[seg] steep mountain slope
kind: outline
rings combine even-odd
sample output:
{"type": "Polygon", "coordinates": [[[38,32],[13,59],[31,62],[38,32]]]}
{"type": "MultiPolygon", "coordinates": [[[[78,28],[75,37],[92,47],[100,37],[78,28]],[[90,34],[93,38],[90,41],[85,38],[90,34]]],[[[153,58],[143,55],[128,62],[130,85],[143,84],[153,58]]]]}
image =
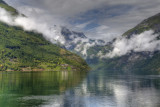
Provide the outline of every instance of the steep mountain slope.
{"type": "Polygon", "coordinates": [[[144,32],[145,31],[150,30],[154,30],[155,33],[159,33],[160,31],[160,13],[158,13],[158,14],[147,19],[143,21],[139,24],[133,28],[124,33],[122,36],[127,36],[128,38],[134,34],[139,34],[144,32]]]}
{"type": "MultiPolygon", "coordinates": [[[[86,62],[83,59],[76,55],[68,51],[57,46],[52,44],[43,38],[44,37],[40,34],[32,32],[27,32],[22,29],[22,28],[14,26],[10,26],[2,22],[0,22],[0,67],[0,71],[46,71],[65,70],[87,70],[89,69],[86,62]]],[[[13,8],[9,6],[4,2],[1,0],[0,3],[0,7],[4,8],[15,15],[19,13],[13,8]]]]}
{"type": "MultiPolygon", "coordinates": [[[[89,65],[90,64],[93,68],[98,69],[105,70],[111,72],[121,73],[125,73],[130,74],[128,73],[145,74],[156,74],[160,72],[160,54],[159,50],[150,51],[144,50],[146,51],[136,51],[133,49],[130,50],[130,52],[124,54],[119,56],[109,57],[106,55],[110,53],[110,52],[114,50],[114,46],[117,41],[120,38],[117,38],[110,42],[106,44],[103,40],[93,40],[86,37],[83,33],[79,32],[75,32],[70,30],[65,27],[62,27],[60,33],[59,31],[59,35],[65,40],[63,47],[80,55],[84,58],[85,58],[89,65]]],[[[144,33],[145,31],[149,31],[152,30],[153,34],[157,35],[156,39],[159,40],[160,30],[160,13],[156,15],[151,17],[143,21],[135,27],[122,35],[120,40],[123,39],[127,41],[128,42],[132,42],[133,38],[135,41],[136,35],[140,35],[144,33]]],[[[143,36],[144,41],[148,38],[147,35],[143,36]]],[[[127,46],[123,48],[125,52],[125,48],[129,48],[127,47],[127,46]]],[[[143,42],[140,44],[145,45],[143,42]]],[[[154,42],[158,42],[160,41],[156,41],[154,42]]],[[[153,41],[148,41],[150,42],[154,41],[152,40],[153,41]]],[[[154,44],[153,42],[151,45],[154,44]]]]}
{"type": "Polygon", "coordinates": [[[3,8],[8,11],[12,13],[12,15],[17,15],[18,14],[17,10],[7,4],[2,0],[0,0],[0,7],[3,8]]]}
{"type": "MultiPolygon", "coordinates": [[[[159,40],[160,34],[160,14],[158,14],[156,15],[151,17],[143,21],[135,27],[123,34],[120,40],[122,40],[119,45],[121,45],[124,40],[129,46],[131,43],[128,43],[133,41],[137,35],[141,35],[144,34],[143,38],[140,38],[136,40],[142,42],[139,47],[137,47],[135,48],[143,47],[144,43],[143,43],[146,39],[147,38],[151,37],[152,35],[148,36],[143,32],[147,31],[152,30],[154,35],[156,35],[156,38],[148,42],[147,47],[145,48],[152,47],[152,44],[158,44],[157,47],[159,49],[150,49],[153,51],[148,51],[144,49],[143,49],[140,51],[134,51],[137,49],[132,49],[127,53],[123,55],[111,57],[106,56],[112,51],[113,51],[115,45],[117,41],[117,40],[112,41],[112,42],[107,44],[106,46],[102,46],[95,48],[89,51],[96,52],[98,56],[99,52],[102,54],[98,57],[95,57],[91,59],[89,57],[86,61],[95,67],[96,65],[96,69],[103,70],[105,70],[109,72],[122,73],[128,74],[132,73],[139,74],[159,74],[160,72],[160,54],[159,47],[160,47],[158,43],[160,42],[159,40]],[[98,58],[102,56],[104,57],[101,59],[98,58]]],[[[126,51],[125,47],[126,48],[130,47],[126,45],[121,52],[126,51]]],[[[139,46],[135,43],[133,43],[132,45],[139,46]]]]}

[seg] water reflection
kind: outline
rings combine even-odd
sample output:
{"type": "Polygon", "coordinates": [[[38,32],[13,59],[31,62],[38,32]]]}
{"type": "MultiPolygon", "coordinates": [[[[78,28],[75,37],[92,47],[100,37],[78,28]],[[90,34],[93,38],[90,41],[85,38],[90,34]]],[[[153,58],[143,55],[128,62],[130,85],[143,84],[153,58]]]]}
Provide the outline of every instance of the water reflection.
{"type": "Polygon", "coordinates": [[[23,107],[37,107],[35,106],[42,107],[160,107],[160,76],[136,76],[114,75],[108,75],[104,72],[94,71],[88,74],[80,72],[70,72],[42,73],[12,74],[1,74],[0,78],[1,82],[0,84],[1,88],[0,99],[0,106],[7,107],[6,105],[13,105],[23,107]]]}
{"type": "Polygon", "coordinates": [[[51,96],[52,95],[59,95],[68,89],[75,86],[80,83],[83,78],[85,77],[86,73],[84,72],[40,72],[25,73],[17,72],[10,72],[6,73],[0,73],[0,107],[18,107],[18,106],[22,107],[26,106],[27,107],[33,107],[41,105],[48,102],[48,97],[50,100],[51,96]]]}
{"type": "MultiPolygon", "coordinates": [[[[90,72],[90,73],[86,79],[78,86],[66,91],[62,96],[64,97],[59,97],[59,99],[60,103],[58,103],[52,99],[52,103],[45,105],[45,107],[56,107],[54,106],[61,107],[159,107],[160,105],[160,77],[158,76],[134,76],[114,75],[107,75],[104,73],[94,72],[90,72]]],[[[55,98],[54,95],[53,98],[55,98]]]]}

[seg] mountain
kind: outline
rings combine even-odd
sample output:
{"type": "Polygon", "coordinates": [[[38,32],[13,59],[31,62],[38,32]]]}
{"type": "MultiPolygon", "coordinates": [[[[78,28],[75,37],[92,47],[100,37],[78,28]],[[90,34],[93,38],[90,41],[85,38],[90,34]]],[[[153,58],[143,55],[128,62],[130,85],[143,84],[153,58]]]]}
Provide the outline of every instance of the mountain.
{"type": "MultiPolygon", "coordinates": [[[[82,32],[76,32],[69,29],[65,27],[55,28],[56,31],[58,31],[57,35],[59,35],[59,38],[62,38],[57,40],[61,45],[64,48],[82,56],[93,69],[104,70],[108,71],[109,72],[123,73],[128,74],[132,73],[139,74],[158,74],[160,71],[160,54],[159,50],[147,51],[149,50],[135,51],[135,49],[130,49],[128,53],[123,54],[112,57],[105,56],[107,55],[114,50],[114,46],[117,41],[120,40],[126,40],[127,42],[132,42],[132,38],[133,39],[135,40],[137,35],[142,35],[144,37],[139,39],[145,39],[142,43],[148,39],[148,35],[144,36],[142,34],[146,32],[146,31],[150,32],[151,30],[153,31],[153,35],[157,35],[155,39],[159,40],[160,36],[160,14],[151,17],[147,19],[146,19],[139,24],[133,28],[124,33],[120,38],[117,38],[112,41],[108,43],[106,43],[102,40],[94,40],[86,37],[84,33],[82,32]],[[63,43],[60,41],[64,41],[63,43]]],[[[160,41],[156,41],[151,40],[147,42],[149,43],[152,42],[150,45],[160,41]]],[[[141,48],[145,47],[146,44],[139,44],[141,48]]],[[[132,43],[127,43],[125,48],[123,49],[128,48],[127,45],[132,43]]],[[[138,45],[136,48],[139,47],[138,45]]],[[[135,43],[136,45],[136,40],[135,43]]]]}
{"type": "Polygon", "coordinates": [[[124,33],[118,40],[118,38],[109,43],[104,46],[101,46],[93,48],[90,49],[91,53],[94,53],[98,55],[96,57],[86,59],[88,60],[86,61],[96,69],[101,70],[107,70],[105,71],[111,73],[115,72],[113,73],[136,74],[159,74],[160,72],[160,50],[159,52],[160,44],[159,46],[160,40],[160,13],[158,14],[153,16],[147,19],[146,19],[139,24],[133,28],[124,33]],[[116,44],[118,41],[119,45],[123,45],[123,42],[126,42],[125,47],[122,48],[121,53],[125,52],[128,48],[130,49],[129,52],[125,53],[125,54],[109,57],[110,53],[111,52],[115,49],[115,50],[118,48],[115,48],[116,44]],[[151,32],[153,33],[149,35],[148,36],[146,32],[151,32]],[[153,47],[151,46],[155,44],[157,44],[156,47],[151,48],[153,47]],[[136,45],[140,42],[141,42],[140,45],[136,45]],[[131,47],[131,44],[132,44],[134,48],[131,47]],[[133,41],[136,43],[132,43],[133,41]],[[145,43],[148,42],[147,44],[145,43]],[[146,47],[146,51],[145,49],[146,47]]]}
{"type": "MultiPolygon", "coordinates": [[[[0,22],[0,71],[47,71],[68,70],[80,70],[80,71],[84,70],[88,70],[89,68],[87,64],[82,58],[77,55],[70,52],[65,49],[61,48],[58,46],[51,43],[45,39],[43,38],[42,34],[37,33],[33,32],[25,31],[20,27],[14,26],[10,26],[2,22],[0,22]]],[[[14,15],[17,15],[18,13],[15,9],[9,6],[4,2],[0,0],[0,7],[5,9],[10,12],[14,15]]]]}
{"type": "MultiPolygon", "coordinates": [[[[106,43],[102,40],[91,39],[86,36],[83,32],[79,32],[73,31],[67,28],[68,27],[54,25],[54,26],[49,28],[50,36],[54,35],[55,36],[47,39],[51,41],[46,43],[50,45],[45,53],[49,51],[50,55],[55,55],[57,57],[55,66],[61,66],[58,68],[68,68],[68,69],[72,68],[74,69],[79,67],[80,69],[84,64],[83,69],[87,68],[85,61],[84,61],[76,55],[65,50],[69,50],[79,55],[85,59],[87,63],[91,65],[93,69],[104,70],[110,73],[118,73],[133,74],[131,73],[140,74],[160,74],[160,14],[151,17],[143,21],[139,24],[133,28],[124,33],[121,37],[117,38],[110,42],[106,43]],[[80,59],[78,59],[79,63],[73,59],[73,55],[80,59]],[[64,50],[57,53],[57,49],[64,50]],[[50,42],[57,44],[55,45],[51,44],[50,42]],[[62,61],[57,59],[62,58],[62,61]],[[64,53],[67,53],[65,57],[64,53]],[[70,59],[65,60],[69,57],[70,59]],[[73,65],[76,66],[77,67],[73,67],[73,65]],[[71,65],[71,67],[67,66],[71,65]],[[52,47],[51,50],[50,46],[52,47]],[[57,47],[56,49],[53,48],[57,47]],[[67,54],[70,53],[70,55],[67,54]]],[[[43,38],[41,34],[39,34],[32,32],[25,32],[21,28],[17,27],[9,26],[2,23],[2,28],[9,27],[5,29],[11,29],[23,31],[26,35],[37,35],[36,38],[43,38]]],[[[0,6],[4,8],[12,13],[12,15],[20,14],[16,10],[8,5],[2,1],[0,1],[0,6]]],[[[43,56],[44,50],[39,57],[40,50],[36,50],[37,48],[32,50],[30,54],[39,55],[38,59],[43,56]],[[39,54],[34,54],[35,49],[38,53],[39,54]]],[[[16,47],[20,44],[11,44],[15,47],[8,46],[2,47],[6,50],[5,48],[13,50],[22,48],[16,47]]],[[[8,35],[8,30],[3,34],[4,35],[8,35]]],[[[27,46],[33,47],[32,43],[31,44],[27,44],[27,46]]],[[[43,45],[45,44],[37,44],[44,48],[43,45]]],[[[4,56],[4,52],[2,52],[2,56],[4,56]]],[[[35,42],[31,38],[32,42],[35,42]]],[[[44,38],[43,41],[47,41],[44,38]]],[[[30,51],[26,51],[27,54],[30,51]]],[[[44,59],[48,57],[48,54],[44,59]]],[[[42,62],[41,58],[39,62],[42,62]]],[[[35,63],[35,60],[31,60],[35,63]]],[[[23,65],[22,68],[26,68],[23,65]]],[[[34,55],[31,59],[35,57],[34,55]]],[[[30,62],[29,60],[25,62],[30,62]]],[[[11,59],[12,62],[12,58],[7,58],[11,59]]],[[[50,59],[48,58],[47,62],[50,59]]],[[[2,39],[3,41],[6,39],[2,39]]],[[[4,63],[4,61],[1,62],[4,63]]],[[[47,49],[42,49],[45,50],[47,49]]]]}
{"type": "MultiPolygon", "coordinates": [[[[104,70],[111,72],[130,74],[130,73],[141,74],[156,74],[160,72],[160,63],[159,50],[150,51],[144,50],[146,51],[136,51],[133,49],[130,50],[130,52],[124,54],[119,56],[109,57],[105,55],[110,54],[110,52],[114,50],[114,46],[115,44],[119,39],[119,38],[116,38],[112,41],[108,43],[104,43],[106,42],[102,40],[95,40],[88,38],[87,37],[83,32],[78,32],[72,31],[65,27],[61,27],[59,33],[60,37],[65,41],[63,45],[62,45],[64,48],[82,56],[93,69],[104,70]]],[[[159,40],[160,36],[160,14],[158,14],[146,19],[139,24],[133,28],[124,33],[120,38],[120,41],[122,39],[132,43],[132,39],[135,39],[137,35],[141,35],[147,31],[153,30],[153,34],[157,35],[156,39],[159,40]]],[[[144,41],[148,38],[147,35],[143,37],[144,41]]],[[[154,41],[156,42],[154,43],[158,42],[160,41],[154,41]]],[[[151,45],[154,44],[153,42],[151,45]]],[[[127,45],[126,47],[123,48],[127,48],[127,45]]],[[[150,41],[151,42],[154,40],[150,41]]],[[[144,45],[146,44],[141,44],[144,45]]]]}
{"type": "Polygon", "coordinates": [[[155,15],[147,19],[146,19],[139,24],[133,28],[124,33],[122,36],[127,36],[128,38],[135,34],[139,34],[144,32],[145,31],[150,30],[154,30],[154,33],[160,33],[160,13],[159,13],[155,15]]]}
{"type": "Polygon", "coordinates": [[[66,28],[67,27],[62,27],[61,30],[61,35],[64,39],[65,40],[64,47],[68,50],[72,51],[78,54],[84,58],[90,57],[89,56],[88,50],[93,47],[98,46],[103,46],[105,43],[105,41],[98,39],[99,40],[95,39],[91,39],[85,36],[86,35],[82,32],[78,32],[72,31],[66,28]]]}
{"type": "Polygon", "coordinates": [[[88,54],[88,49],[89,49],[95,46],[103,46],[105,43],[105,41],[97,39],[91,39],[86,36],[84,36],[86,35],[82,32],[73,31],[67,28],[67,27],[55,25],[50,27],[49,26],[49,31],[52,37],[53,36],[55,37],[53,38],[48,39],[53,43],[56,44],[61,47],[68,50],[73,52],[79,55],[85,59],[85,58],[89,57],[88,54]]]}

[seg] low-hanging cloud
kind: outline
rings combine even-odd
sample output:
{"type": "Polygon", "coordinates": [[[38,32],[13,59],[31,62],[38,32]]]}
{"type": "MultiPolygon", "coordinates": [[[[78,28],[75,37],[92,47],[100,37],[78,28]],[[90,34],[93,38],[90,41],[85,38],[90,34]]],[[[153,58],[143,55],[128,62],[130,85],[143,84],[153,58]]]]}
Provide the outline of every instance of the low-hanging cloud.
{"type": "Polygon", "coordinates": [[[125,37],[120,38],[116,40],[113,44],[113,50],[108,53],[104,55],[103,56],[101,52],[100,51],[98,55],[103,58],[112,58],[116,56],[120,56],[125,55],[134,51],[135,52],[153,52],[157,50],[160,50],[160,40],[157,39],[158,35],[159,36],[158,34],[154,34],[154,31],[150,30],[148,31],[146,31],[138,35],[131,35],[133,36],[129,39],[128,39],[125,37]]]}
{"type": "Polygon", "coordinates": [[[65,43],[65,39],[62,37],[60,31],[62,30],[60,30],[61,28],[57,26],[52,26],[48,25],[48,23],[43,22],[39,20],[32,18],[25,17],[21,15],[18,15],[14,16],[10,14],[12,13],[10,13],[4,9],[2,8],[0,8],[0,21],[1,21],[13,26],[19,26],[23,28],[24,30],[29,31],[36,31],[34,32],[42,33],[46,39],[52,42],[52,43],[61,42],[59,43],[63,44],[65,43]]]}
{"type": "MultiPolygon", "coordinates": [[[[47,20],[50,23],[52,19],[60,19],[57,24],[62,24],[66,23],[67,27],[70,26],[72,29],[76,27],[74,24],[76,23],[76,25],[81,29],[81,27],[83,32],[87,32],[88,36],[88,37],[101,38],[106,38],[106,40],[111,39],[116,36],[121,36],[124,32],[133,27],[146,18],[147,18],[160,12],[160,0],[4,0],[8,3],[21,12],[28,16],[43,20],[43,21],[47,20]],[[104,31],[98,32],[96,31],[98,30],[93,30],[85,31],[87,30],[82,28],[86,26],[82,23],[88,23],[91,21],[101,26],[108,26],[109,28],[104,31]],[[46,12],[38,14],[37,13],[36,15],[34,10],[35,8],[44,10],[46,12]],[[70,21],[74,21],[71,24],[70,21]],[[45,16],[49,15],[47,18],[45,16]],[[78,22],[79,25],[77,25],[78,22]]],[[[98,27],[94,29],[99,29],[99,26],[95,26],[98,27]]]]}
{"type": "MultiPolygon", "coordinates": [[[[62,27],[57,25],[51,26],[53,25],[34,18],[32,17],[25,17],[22,15],[14,15],[14,16],[10,13],[4,9],[2,8],[0,8],[0,21],[1,21],[12,26],[18,26],[22,27],[25,31],[32,31],[37,32],[43,34],[44,37],[49,41],[53,43],[59,43],[64,46],[65,46],[66,49],[71,49],[69,48],[73,46],[71,45],[75,45],[74,51],[75,50],[76,52],[80,52],[82,55],[87,56],[87,50],[91,47],[95,45],[103,45],[103,43],[99,43],[98,40],[91,42],[89,38],[82,38],[76,34],[75,35],[72,31],[68,31],[73,33],[68,37],[73,41],[68,41],[65,39],[65,35],[62,35],[61,30],[62,32],[62,27]]],[[[66,33],[68,33],[67,31],[66,33]]]]}

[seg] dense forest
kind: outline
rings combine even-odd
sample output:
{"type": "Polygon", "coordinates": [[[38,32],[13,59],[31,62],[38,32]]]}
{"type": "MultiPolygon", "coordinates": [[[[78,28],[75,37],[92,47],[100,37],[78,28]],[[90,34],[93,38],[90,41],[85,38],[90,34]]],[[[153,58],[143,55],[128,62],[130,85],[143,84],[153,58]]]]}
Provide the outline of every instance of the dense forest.
{"type": "MultiPolygon", "coordinates": [[[[10,26],[2,22],[0,22],[0,71],[43,71],[72,70],[87,70],[88,68],[87,64],[81,57],[55,45],[47,41],[42,35],[32,31],[28,32],[24,31],[21,27],[14,26],[10,26]]],[[[15,9],[9,6],[4,2],[0,0],[0,7],[4,8],[10,12],[14,15],[17,15],[18,13],[15,9]]]]}

